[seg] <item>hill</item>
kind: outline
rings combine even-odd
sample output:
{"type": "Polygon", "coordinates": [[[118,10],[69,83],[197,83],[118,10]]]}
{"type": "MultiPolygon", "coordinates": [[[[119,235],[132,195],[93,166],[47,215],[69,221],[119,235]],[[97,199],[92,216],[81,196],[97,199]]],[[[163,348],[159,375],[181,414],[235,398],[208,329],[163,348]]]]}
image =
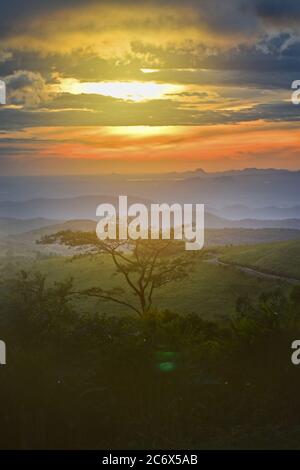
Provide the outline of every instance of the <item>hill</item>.
{"type": "Polygon", "coordinates": [[[253,268],[265,272],[293,278],[300,280],[300,240],[293,241],[290,241],[256,245],[252,246],[243,246],[228,248],[224,253],[221,258],[223,261],[253,268]]]}
{"type": "Polygon", "coordinates": [[[32,218],[36,217],[59,218],[67,220],[82,218],[94,218],[97,204],[116,198],[120,194],[131,195],[136,202],[142,201],[196,203],[204,203],[207,207],[215,210],[214,214],[227,219],[266,219],[270,220],[299,218],[300,182],[300,171],[250,168],[243,170],[207,173],[200,169],[193,172],[175,173],[119,175],[121,174],[101,175],[34,177],[0,177],[1,192],[0,197],[0,217],[32,218]]]}
{"type": "MultiPolygon", "coordinates": [[[[99,204],[104,203],[108,203],[118,206],[118,198],[113,196],[99,195],[83,195],[83,196],[64,198],[48,198],[34,199],[23,201],[0,201],[0,217],[12,217],[24,219],[45,217],[60,220],[83,219],[89,218],[94,220],[96,216],[96,210],[99,204]]],[[[135,202],[148,205],[151,201],[136,197],[137,198],[128,197],[128,203],[131,204],[135,202]]]]}
{"type": "MultiPolygon", "coordinates": [[[[272,290],[278,283],[268,280],[263,280],[241,273],[234,268],[212,265],[199,259],[195,268],[187,279],[169,285],[160,289],[153,302],[160,308],[164,308],[184,314],[194,312],[207,319],[228,317],[234,312],[237,296],[249,294],[255,299],[260,293],[272,290]]],[[[95,286],[100,286],[104,289],[121,286],[127,289],[120,274],[116,275],[112,260],[109,256],[104,254],[100,256],[81,257],[74,259],[59,257],[34,262],[33,268],[48,275],[49,281],[59,281],[73,276],[76,289],[83,289],[95,286]]],[[[88,311],[90,302],[94,306],[95,311],[113,314],[124,314],[124,307],[111,302],[98,304],[94,299],[76,299],[76,301],[83,313],[88,311]]]]}
{"type": "MultiPolygon", "coordinates": [[[[76,250],[67,248],[58,244],[49,246],[45,245],[38,245],[36,242],[43,236],[66,230],[77,231],[95,231],[96,227],[96,221],[85,219],[65,221],[41,227],[21,233],[10,234],[1,238],[0,251],[0,255],[5,255],[8,249],[15,255],[29,257],[36,256],[37,253],[62,255],[67,256],[74,254],[76,250]]],[[[289,229],[254,229],[232,228],[211,228],[205,230],[205,246],[224,246],[254,244],[268,243],[277,241],[300,240],[300,231],[289,229]]],[[[19,226],[15,219],[14,223],[20,231],[20,227],[29,227],[21,221],[19,226]]],[[[209,222],[217,224],[218,220],[212,216],[209,222]]]]}
{"type": "Polygon", "coordinates": [[[300,219],[300,206],[296,205],[291,207],[279,207],[271,206],[258,208],[260,207],[248,207],[239,203],[234,205],[226,206],[219,209],[211,208],[208,210],[218,216],[224,217],[235,220],[246,219],[272,220],[289,219],[300,219]]]}
{"type": "Polygon", "coordinates": [[[43,218],[25,219],[21,219],[11,218],[5,217],[7,218],[0,218],[0,237],[3,237],[11,235],[20,234],[29,231],[42,228],[49,226],[52,226],[59,222],[56,220],[43,218]]]}
{"type": "MultiPolygon", "coordinates": [[[[113,196],[81,196],[70,198],[52,198],[36,199],[25,201],[10,201],[0,202],[0,217],[4,225],[9,223],[11,217],[11,226],[19,226],[18,230],[3,233],[20,233],[31,230],[61,221],[68,220],[87,219],[96,220],[96,209],[100,203],[109,203],[118,208],[118,198],[113,196]]],[[[224,228],[236,228],[255,229],[270,228],[291,229],[300,230],[300,218],[270,219],[263,220],[252,218],[244,218],[237,220],[228,219],[223,216],[212,213],[206,206],[205,217],[205,226],[207,229],[224,228]]],[[[142,203],[149,207],[152,201],[136,197],[128,197],[128,204],[136,203],[142,203]]],[[[179,194],[176,201],[182,204],[186,202],[184,194],[180,199],[179,194]]],[[[2,228],[0,222],[0,233],[2,228]]]]}

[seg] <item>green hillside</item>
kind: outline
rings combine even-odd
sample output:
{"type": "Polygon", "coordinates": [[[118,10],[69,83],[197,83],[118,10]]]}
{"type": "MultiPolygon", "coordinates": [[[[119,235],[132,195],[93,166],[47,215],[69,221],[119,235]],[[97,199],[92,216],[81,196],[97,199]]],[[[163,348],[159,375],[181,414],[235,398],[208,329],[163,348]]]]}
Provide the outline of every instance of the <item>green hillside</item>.
{"type": "MultiPolygon", "coordinates": [[[[236,299],[242,294],[256,298],[261,292],[273,289],[276,283],[269,280],[263,280],[238,272],[235,268],[213,265],[200,260],[197,264],[195,269],[186,280],[171,284],[159,290],[154,301],[156,306],[185,314],[193,312],[198,313],[205,318],[215,318],[227,316],[234,311],[236,299]]],[[[111,259],[106,255],[78,258],[72,261],[62,257],[38,261],[34,265],[35,269],[48,274],[50,281],[61,280],[70,277],[74,278],[76,288],[83,289],[94,286],[100,286],[104,288],[110,288],[114,286],[121,286],[125,287],[120,276],[115,274],[111,259]]],[[[124,307],[111,303],[102,303],[97,307],[98,311],[109,313],[119,313],[124,312],[124,307]]],[[[87,299],[78,301],[81,311],[87,310],[87,302],[94,302],[94,300],[87,299]]]]}
{"type": "Polygon", "coordinates": [[[248,246],[231,247],[226,250],[220,259],[223,261],[253,268],[269,273],[276,274],[297,279],[300,279],[300,240],[290,241],[248,246]]]}

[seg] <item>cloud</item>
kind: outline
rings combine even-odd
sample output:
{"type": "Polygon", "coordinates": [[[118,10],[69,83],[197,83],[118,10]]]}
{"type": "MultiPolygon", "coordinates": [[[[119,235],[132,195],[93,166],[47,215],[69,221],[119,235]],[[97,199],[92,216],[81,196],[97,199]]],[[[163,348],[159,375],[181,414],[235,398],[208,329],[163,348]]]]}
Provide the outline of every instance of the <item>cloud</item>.
{"type": "Polygon", "coordinates": [[[7,100],[9,104],[22,105],[28,107],[37,106],[50,99],[51,95],[45,81],[42,76],[38,73],[22,70],[24,71],[18,71],[5,78],[7,88],[8,98],[7,100]]]}
{"type": "Polygon", "coordinates": [[[52,100],[44,103],[42,109],[0,109],[0,128],[9,130],[43,126],[129,126],[200,126],[241,123],[259,121],[296,122],[300,120],[299,108],[290,102],[276,101],[276,93],[273,94],[273,101],[264,100],[264,94],[259,95],[256,99],[251,94],[230,97],[229,93],[223,100],[221,95],[212,99],[208,96],[208,101],[200,99],[196,91],[196,95],[181,96],[175,95],[171,98],[135,103],[98,95],[71,95],[67,93],[58,95],[52,100]]]}
{"type": "MultiPolygon", "coordinates": [[[[113,136],[81,141],[73,145],[71,140],[87,126],[92,128],[126,126],[183,126],[187,129],[198,128],[199,133],[209,126],[212,146],[216,141],[220,126],[237,129],[239,125],[245,128],[251,125],[287,125],[280,137],[288,136],[288,126],[294,127],[300,119],[299,108],[290,104],[290,87],[293,80],[300,78],[300,7],[298,1],[256,0],[145,0],[141,2],[130,0],[27,0],[11,0],[1,5],[0,29],[0,77],[6,80],[10,107],[0,108],[0,129],[12,133],[6,142],[3,138],[1,154],[14,159],[32,156],[32,160],[39,158],[40,153],[53,161],[60,156],[78,155],[83,158],[88,147],[91,158],[97,158],[98,152],[104,160],[107,145],[111,153],[132,147],[133,154],[137,152],[139,138],[135,140],[113,136]],[[168,94],[165,98],[139,103],[97,95],[59,93],[53,94],[53,85],[66,77],[87,82],[122,81],[152,81],[182,85],[183,92],[168,94]],[[54,128],[63,134],[70,125],[77,129],[66,142],[54,141],[45,129],[54,128]],[[13,135],[26,133],[29,128],[35,129],[28,141],[22,141],[22,135],[15,140],[13,135]],[[151,73],[142,73],[145,68],[156,70],[151,73]],[[41,136],[36,135],[41,128],[41,136]]],[[[156,152],[161,142],[162,151],[170,145],[175,158],[186,158],[190,146],[195,159],[199,152],[203,161],[206,157],[201,149],[202,140],[187,132],[188,138],[184,139],[178,134],[167,139],[159,135],[155,142],[150,138],[147,153],[156,152]],[[176,157],[176,141],[183,146],[176,157]]],[[[218,139],[219,159],[238,159],[238,153],[231,142],[239,133],[233,133],[227,140],[226,154],[222,156],[222,139],[218,139]]],[[[268,152],[262,137],[259,144],[262,154],[268,152]]],[[[266,134],[266,138],[274,138],[274,134],[266,134]]],[[[270,155],[276,155],[273,147],[270,155]]]]}
{"type": "Polygon", "coordinates": [[[3,62],[5,62],[12,57],[12,53],[8,51],[4,50],[1,50],[0,48],[0,65],[3,62]]]}
{"type": "Polygon", "coordinates": [[[292,24],[300,20],[300,5],[297,1],[293,0],[254,0],[255,11],[258,16],[264,19],[276,24],[280,24],[289,22],[292,24]]]}
{"type": "MultiPolygon", "coordinates": [[[[100,3],[94,0],[81,1],[77,0],[48,1],[44,0],[28,0],[24,2],[20,0],[12,0],[2,6],[0,25],[0,36],[4,44],[12,48],[33,49],[51,52],[70,51],[83,45],[92,48],[99,53],[124,57],[130,50],[130,44],[142,38],[150,43],[161,46],[169,43],[182,44],[186,42],[205,43],[209,46],[225,47],[229,44],[236,44],[237,40],[251,42],[255,42],[276,16],[271,2],[265,1],[262,9],[259,2],[250,0],[227,0],[223,3],[219,0],[188,0],[184,2],[177,0],[146,0],[142,3],[131,0],[105,0],[100,3]]],[[[284,9],[286,19],[293,18],[294,7],[290,1],[284,9]]]]}
{"type": "MultiPolygon", "coordinates": [[[[182,73],[173,72],[164,69],[202,69],[216,71],[248,71],[251,75],[251,83],[255,85],[255,71],[258,86],[266,82],[261,75],[265,72],[300,74],[300,40],[297,2],[270,0],[228,0],[224,2],[217,0],[188,0],[184,2],[177,0],[146,0],[142,3],[130,0],[114,0],[98,2],[93,0],[82,2],[75,0],[52,1],[40,0],[29,0],[25,3],[20,0],[12,0],[3,6],[0,22],[0,35],[7,54],[5,62],[0,58],[0,75],[10,75],[20,70],[28,70],[41,74],[46,81],[52,81],[55,74],[61,77],[72,77],[86,81],[151,79],[141,72],[141,68],[158,68],[164,76],[164,80],[189,80],[200,78],[188,70],[182,73]],[[294,26],[298,22],[298,29],[294,26]]],[[[286,87],[287,80],[278,76],[273,79],[281,87],[286,87]]],[[[241,76],[242,82],[246,84],[247,80],[241,76]]]]}
{"type": "Polygon", "coordinates": [[[186,0],[183,5],[182,0],[145,0],[139,5],[135,0],[102,0],[100,5],[98,0],[87,0],[83,2],[79,0],[26,0],[11,0],[1,5],[1,36],[5,37],[26,31],[29,25],[34,23],[36,19],[46,19],[54,16],[58,19],[65,14],[73,13],[82,18],[82,27],[93,25],[85,25],[86,13],[104,11],[109,7],[111,14],[109,18],[94,18],[94,26],[97,22],[102,25],[108,22],[114,24],[113,12],[117,14],[117,19],[125,21],[123,11],[127,11],[127,26],[135,26],[138,21],[145,26],[154,26],[154,20],[153,11],[156,10],[160,13],[169,12],[168,17],[162,17],[157,24],[158,28],[162,24],[166,25],[177,22],[184,23],[191,11],[194,15],[194,20],[191,24],[197,22],[199,26],[205,25],[214,32],[233,33],[242,30],[243,34],[261,29],[261,21],[274,22],[274,23],[299,20],[300,12],[300,7],[297,1],[293,0],[227,0],[223,2],[219,0],[186,0]],[[176,10],[185,13],[179,21],[176,10]],[[136,18],[134,14],[137,10],[141,14],[136,18]]]}
{"type": "Polygon", "coordinates": [[[151,135],[139,136],[137,132],[127,133],[125,128],[87,127],[80,129],[75,127],[27,129],[16,133],[8,133],[0,139],[0,162],[2,174],[67,174],[84,173],[89,174],[119,172],[157,171],[184,170],[203,166],[208,170],[226,168],[241,168],[255,164],[259,167],[268,167],[273,164],[277,168],[283,167],[298,168],[299,157],[298,132],[298,124],[256,122],[231,125],[218,125],[215,130],[210,126],[196,127],[181,127],[177,129],[158,129],[151,135]]]}

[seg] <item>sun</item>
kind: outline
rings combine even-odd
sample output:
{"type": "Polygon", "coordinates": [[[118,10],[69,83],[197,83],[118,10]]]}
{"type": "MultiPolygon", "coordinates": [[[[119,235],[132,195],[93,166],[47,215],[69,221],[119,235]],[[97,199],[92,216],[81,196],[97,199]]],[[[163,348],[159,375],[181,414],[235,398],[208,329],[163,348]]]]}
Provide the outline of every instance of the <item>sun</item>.
{"type": "Polygon", "coordinates": [[[178,126],[145,126],[139,125],[141,126],[117,126],[109,127],[108,133],[111,135],[120,136],[126,136],[133,137],[136,139],[142,138],[141,139],[149,137],[150,138],[156,136],[164,136],[173,135],[178,132],[178,126]]]}
{"type": "Polygon", "coordinates": [[[81,94],[95,94],[112,97],[118,99],[135,102],[140,102],[164,98],[168,95],[179,93],[183,88],[182,86],[166,83],[131,81],[94,82],[81,82],[75,79],[62,79],[57,90],[62,93],[81,94]]]}

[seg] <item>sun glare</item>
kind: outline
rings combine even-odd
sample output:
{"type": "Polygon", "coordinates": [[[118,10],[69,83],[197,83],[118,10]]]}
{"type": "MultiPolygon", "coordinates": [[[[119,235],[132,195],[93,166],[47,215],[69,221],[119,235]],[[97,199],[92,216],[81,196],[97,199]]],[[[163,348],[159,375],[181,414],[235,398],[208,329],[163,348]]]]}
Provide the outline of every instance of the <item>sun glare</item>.
{"type": "Polygon", "coordinates": [[[128,136],[138,138],[144,138],[161,135],[174,135],[177,131],[178,127],[174,126],[114,126],[109,128],[109,134],[119,136],[128,136]]]}
{"type": "Polygon", "coordinates": [[[58,86],[57,91],[62,93],[81,94],[98,94],[128,101],[139,102],[157,99],[162,99],[167,95],[175,94],[182,91],[183,87],[178,85],[169,84],[167,83],[163,84],[154,82],[141,82],[137,81],[127,82],[123,81],[109,82],[81,82],[75,79],[63,79],[58,86]]]}

